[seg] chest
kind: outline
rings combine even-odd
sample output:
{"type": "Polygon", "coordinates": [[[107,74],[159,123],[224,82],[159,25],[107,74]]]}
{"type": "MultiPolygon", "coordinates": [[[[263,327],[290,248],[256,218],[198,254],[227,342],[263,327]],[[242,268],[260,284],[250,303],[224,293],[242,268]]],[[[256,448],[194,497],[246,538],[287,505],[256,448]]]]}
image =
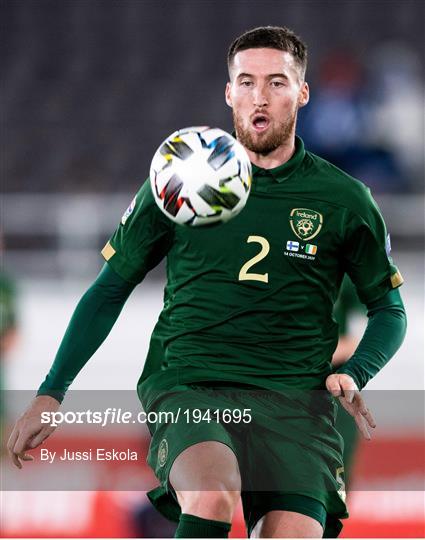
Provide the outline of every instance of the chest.
{"type": "Polygon", "coordinates": [[[209,228],[177,227],[171,258],[183,273],[193,273],[212,270],[227,276],[230,280],[249,282],[253,285],[265,283],[280,283],[298,275],[307,281],[310,277],[317,279],[321,273],[325,281],[336,279],[340,272],[343,232],[343,212],[340,208],[325,201],[317,200],[302,194],[290,194],[280,195],[265,193],[252,193],[246,206],[240,214],[227,223],[209,228]]]}

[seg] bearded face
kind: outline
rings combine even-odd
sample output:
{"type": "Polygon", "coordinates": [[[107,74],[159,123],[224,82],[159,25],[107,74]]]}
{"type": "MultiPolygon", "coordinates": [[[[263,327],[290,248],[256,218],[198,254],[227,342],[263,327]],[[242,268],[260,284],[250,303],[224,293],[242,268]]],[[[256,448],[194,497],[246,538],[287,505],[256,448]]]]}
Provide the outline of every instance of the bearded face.
{"type": "MultiPolygon", "coordinates": [[[[308,86],[303,80],[300,68],[296,63],[294,58],[289,52],[268,48],[255,48],[239,51],[234,57],[230,70],[231,82],[226,85],[226,103],[232,107],[234,124],[238,139],[249,153],[267,156],[282,147],[293,145],[298,108],[308,103],[308,86]]],[[[251,160],[255,157],[251,155],[251,160]]]]}
{"type": "MultiPolygon", "coordinates": [[[[257,154],[265,155],[269,154],[281,146],[287,144],[290,140],[295,130],[297,115],[297,109],[290,113],[285,120],[277,121],[273,121],[264,132],[258,133],[250,126],[251,122],[247,122],[242,114],[233,108],[233,120],[237,138],[245,148],[257,154]]],[[[258,125],[254,119],[254,126],[258,125]]]]}

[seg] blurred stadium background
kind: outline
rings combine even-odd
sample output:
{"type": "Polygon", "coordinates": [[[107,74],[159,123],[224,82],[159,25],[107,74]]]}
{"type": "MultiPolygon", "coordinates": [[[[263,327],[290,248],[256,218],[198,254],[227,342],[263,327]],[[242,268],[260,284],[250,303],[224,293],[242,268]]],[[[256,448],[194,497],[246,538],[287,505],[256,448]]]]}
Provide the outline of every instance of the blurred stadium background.
{"type": "MultiPolygon", "coordinates": [[[[392,238],[393,257],[407,280],[402,290],[409,317],[409,334],[401,351],[368,388],[382,396],[374,442],[360,447],[350,501],[351,514],[343,536],[392,537],[424,537],[424,421],[423,401],[424,379],[424,5],[423,0],[296,0],[161,1],[151,0],[1,0],[1,228],[4,244],[1,266],[17,288],[16,344],[2,351],[2,385],[9,390],[35,390],[47,372],[75,304],[103,264],[99,253],[149,170],[150,158],[161,140],[175,129],[191,125],[213,125],[231,131],[231,116],[223,100],[227,48],[234,37],[249,28],[263,24],[286,25],[296,30],[310,46],[308,78],[312,94],[311,104],[299,114],[299,131],[309,147],[370,185],[383,212],[392,238]],[[413,412],[401,406],[414,394],[419,405],[413,412]]],[[[114,484],[111,491],[2,492],[1,518],[3,536],[166,536],[164,528],[144,513],[145,493],[122,491],[114,484]]],[[[150,333],[162,304],[163,268],[155,269],[132,296],[110,337],[74,384],[75,389],[134,389],[143,363],[150,333]]],[[[78,446],[79,437],[63,429],[56,432],[50,444],[59,448],[71,437],[78,446]]],[[[232,536],[243,534],[240,511],[235,520],[232,536]]],[[[363,321],[354,321],[354,331],[360,333],[363,321]]],[[[11,410],[5,426],[17,415],[11,410]]],[[[146,449],[145,432],[139,443],[146,449]]]]}

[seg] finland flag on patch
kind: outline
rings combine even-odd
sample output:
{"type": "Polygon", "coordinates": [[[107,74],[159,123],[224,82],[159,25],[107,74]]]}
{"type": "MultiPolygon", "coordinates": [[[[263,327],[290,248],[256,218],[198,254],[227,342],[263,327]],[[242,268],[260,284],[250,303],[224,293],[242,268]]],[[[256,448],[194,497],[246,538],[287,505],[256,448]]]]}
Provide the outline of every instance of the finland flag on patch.
{"type": "Polygon", "coordinates": [[[293,241],[287,241],[286,245],[286,249],[289,251],[293,251],[297,252],[299,249],[299,242],[293,241]]]}

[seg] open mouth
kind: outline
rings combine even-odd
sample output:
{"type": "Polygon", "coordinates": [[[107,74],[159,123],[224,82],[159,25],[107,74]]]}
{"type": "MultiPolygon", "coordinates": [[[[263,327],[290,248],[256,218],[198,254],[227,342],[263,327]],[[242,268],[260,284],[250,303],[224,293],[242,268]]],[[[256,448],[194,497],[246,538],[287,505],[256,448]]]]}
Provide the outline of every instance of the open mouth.
{"type": "Polygon", "coordinates": [[[268,127],[270,123],[269,118],[265,115],[260,114],[256,114],[253,118],[252,123],[253,127],[257,132],[261,132],[266,130],[268,127]]]}

